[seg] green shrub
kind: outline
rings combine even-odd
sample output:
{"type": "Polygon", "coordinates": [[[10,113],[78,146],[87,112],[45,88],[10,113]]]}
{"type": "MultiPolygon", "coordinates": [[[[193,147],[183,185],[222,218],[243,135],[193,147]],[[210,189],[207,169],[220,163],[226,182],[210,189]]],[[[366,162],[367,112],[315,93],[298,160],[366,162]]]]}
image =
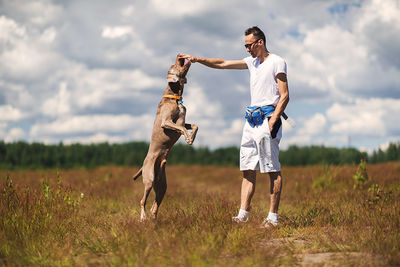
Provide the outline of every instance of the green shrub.
{"type": "Polygon", "coordinates": [[[360,162],[356,172],[353,176],[354,182],[355,182],[354,187],[357,188],[363,186],[368,180],[368,176],[366,166],[366,160],[364,159],[363,158],[360,162]]]}

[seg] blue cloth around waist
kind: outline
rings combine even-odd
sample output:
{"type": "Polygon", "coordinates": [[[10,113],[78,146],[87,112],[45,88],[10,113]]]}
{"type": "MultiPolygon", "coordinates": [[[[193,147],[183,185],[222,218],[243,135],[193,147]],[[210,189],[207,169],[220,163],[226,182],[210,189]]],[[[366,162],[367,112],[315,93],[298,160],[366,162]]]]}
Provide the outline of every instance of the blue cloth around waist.
{"type": "Polygon", "coordinates": [[[261,106],[263,107],[257,106],[251,106],[247,107],[245,117],[251,127],[255,127],[257,125],[261,125],[266,117],[268,117],[275,109],[275,107],[271,105],[266,105],[268,106],[261,106]]]}

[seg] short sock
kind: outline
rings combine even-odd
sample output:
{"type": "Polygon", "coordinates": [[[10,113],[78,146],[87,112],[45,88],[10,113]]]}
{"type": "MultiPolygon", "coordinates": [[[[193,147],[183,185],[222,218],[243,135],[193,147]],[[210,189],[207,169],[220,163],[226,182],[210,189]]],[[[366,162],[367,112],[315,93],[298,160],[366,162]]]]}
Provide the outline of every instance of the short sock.
{"type": "Polygon", "coordinates": [[[269,212],[267,217],[266,220],[268,220],[272,222],[277,223],[278,221],[278,214],[276,213],[269,212]]]}
{"type": "Polygon", "coordinates": [[[238,217],[244,220],[247,220],[249,213],[250,212],[240,209],[237,217],[238,217]]]}

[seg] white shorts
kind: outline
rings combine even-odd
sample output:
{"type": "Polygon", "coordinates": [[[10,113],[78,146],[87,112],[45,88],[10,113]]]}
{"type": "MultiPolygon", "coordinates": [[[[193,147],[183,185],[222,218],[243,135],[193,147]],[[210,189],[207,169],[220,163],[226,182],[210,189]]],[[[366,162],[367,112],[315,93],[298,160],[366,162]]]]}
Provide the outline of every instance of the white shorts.
{"type": "Polygon", "coordinates": [[[252,128],[247,121],[244,126],[240,150],[240,171],[249,170],[260,170],[261,173],[274,172],[280,171],[279,152],[279,143],[282,136],[282,121],[278,122],[275,124],[273,132],[274,138],[272,138],[268,123],[268,119],[266,117],[263,124],[256,126],[252,128]]]}

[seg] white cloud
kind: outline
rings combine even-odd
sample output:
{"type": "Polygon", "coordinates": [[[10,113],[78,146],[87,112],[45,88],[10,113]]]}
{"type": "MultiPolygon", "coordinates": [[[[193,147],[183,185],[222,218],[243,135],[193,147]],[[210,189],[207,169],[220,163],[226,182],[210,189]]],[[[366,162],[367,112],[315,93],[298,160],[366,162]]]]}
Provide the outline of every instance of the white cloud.
{"type": "Polygon", "coordinates": [[[354,34],[359,37],[360,41],[369,49],[369,54],[377,60],[385,70],[392,68],[400,69],[400,58],[392,56],[399,53],[400,41],[400,35],[398,34],[400,31],[400,5],[398,1],[392,0],[394,1],[371,0],[361,7],[362,12],[355,14],[356,19],[354,22],[354,34]]]}
{"type": "Polygon", "coordinates": [[[18,25],[14,20],[10,19],[3,15],[4,16],[0,16],[0,40],[3,45],[7,45],[12,44],[14,43],[15,39],[21,38],[22,39],[26,38],[26,31],[25,27],[21,26],[18,25]]]}
{"type": "Polygon", "coordinates": [[[297,83],[304,84],[305,88],[309,92],[294,92],[301,97],[304,95],[309,98],[319,98],[323,95],[336,97],[345,98],[350,88],[349,84],[353,79],[348,79],[353,76],[363,72],[363,70],[369,62],[367,55],[367,49],[358,43],[356,36],[334,24],[330,24],[305,33],[305,37],[300,43],[291,37],[282,41],[282,45],[288,50],[289,76],[292,85],[297,83]]]}
{"type": "Polygon", "coordinates": [[[79,137],[69,138],[64,139],[64,144],[68,144],[79,143],[84,144],[101,143],[105,142],[114,143],[121,143],[130,141],[132,137],[130,136],[116,136],[110,135],[103,133],[96,133],[96,134],[88,136],[83,137],[79,137]]]}
{"type": "Polygon", "coordinates": [[[3,140],[6,134],[7,125],[9,125],[5,122],[0,121],[0,140],[3,140]]]}
{"type": "Polygon", "coordinates": [[[361,145],[370,140],[376,140],[375,147],[381,144],[382,140],[387,140],[383,143],[398,142],[400,130],[400,99],[386,99],[372,98],[370,99],[358,99],[353,102],[347,103],[334,103],[326,110],[326,114],[318,113],[309,117],[299,119],[298,121],[301,126],[297,131],[293,131],[282,139],[282,148],[286,148],[290,145],[296,144],[301,145],[322,144],[326,146],[340,147],[357,144],[362,148],[371,152],[374,148],[361,145]]]}
{"type": "Polygon", "coordinates": [[[311,136],[314,136],[319,134],[324,133],[325,129],[326,129],[327,121],[324,115],[320,113],[318,113],[313,116],[304,120],[303,123],[303,127],[297,131],[300,134],[307,134],[311,136]]]}
{"type": "Polygon", "coordinates": [[[243,127],[244,119],[238,119],[231,121],[224,120],[221,103],[217,101],[210,96],[206,94],[204,88],[195,84],[193,85],[186,85],[184,92],[184,104],[187,108],[186,119],[186,123],[193,123],[199,125],[199,130],[194,145],[197,146],[207,146],[213,148],[221,146],[237,145],[240,144],[240,139],[243,127]]]}
{"type": "Polygon", "coordinates": [[[23,139],[26,135],[24,130],[20,128],[12,128],[6,135],[4,139],[5,142],[13,142],[18,141],[23,139]]]}
{"type": "Polygon", "coordinates": [[[40,35],[39,39],[42,43],[46,44],[50,44],[53,43],[56,37],[57,33],[56,29],[54,27],[50,27],[50,28],[45,29],[43,33],[40,35]]]}
{"type": "Polygon", "coordinates": [[[76,106],[82,109],[89,107],[99,107],[105,104],[108,100],[126,97],[132,97],[141,91],[148,88],[157,88],[164,87],[165,85],[164,79],[157,77],[151,77],[139,69],[131,70],[99,69],[95,69],[91,70],[84,68],[80,70],[75,70],[80,72],[80,76],[71,75],[72,82],[75,89],[73,95],[76,106]]]}
{"type": "Polygon", "coordinates": [[[399,18],[400,11],[399,2],[397,1],[373,0],[371,0],[366,2],[366,4],[362,6],[362,11],[358,17],[357,15],[356,27],[359,31],[363,31],[366,28],[371,27],[375,23],[386,23],[397,29],[400,28],[400,16],[399,18]]]}
{"type": "Polygon", "coordinates": [[[133,15],[134,11],[135,13],[135,9],[134,5],[128,5],[121,9],[121,13],[124,17],[128,17],[132,15],[133,15]]]}
{"type": "Polygon", "coordinates": [[[222,110],[222,105],[218,102],[207,96],[203,88],[194,83],[190,85],[185,86],[183,98],[184,98],[184,102],[188,109],[187,113],[194,119],[201,119],[206,117],[212,119],[218,119],[218,114],[221,114],[222,110]]]}
{"type": "Polygon", "coordinates": [[[132,35],[133,31],[132,27],[128,26],[113,26],[115,27],[109,26],[104,26],[102,32],[102,37],[105,38],[113,39],[120,38],[125,38],[130,35],[132,35]]]}
{"type": "Polygon", "coordinates": [[[296,135],[288,137],[284,135],[283,136],[282,140],[281,138],[280,147],[282,149],[286,149],[291,145],[295,145],[304,146],[308,145],[313,144],[313,140],[311,135],[310,134],[306,134],[300,135],[301,134],[296,134],[296,135]]]}
{"type": "Polygon", "coordinates": [[[317,113],[310,117],[301,118],[295,123],[301,127],[291,128],[284,120],[283,127],[283,136],[281,144],[282,148],[286,148],[291,145],[297,144],[298,145],[323,144],[328,144],[329,142],[324,136],[326,132],[327,124],[327,120],[325,116],[321,113],[317,113]]]}
{"type": "Polygon", "coordinates": [[[237,119],[232,121],[230,125],[228,124],[226,128],[222,130],[223,131],[218,134],[218,132],[216,138],[215,142],[214,147],[221,146],[232,146],[238,146],[240,145],[243,128],[245,123],[245,119],[237,119]]]}
{"type": "Polygon", "coordinates": [[[211,1],[195,0],[189,1],[191,2],[181,0],[175,1],[177,0],[151,0],[150,3],[155,10],[160,14],[164,16],[171,17],[190,15],[198,14],[211,6],[215,5],[215,2],[211,1]]]}
{"type": "Polygon", "coordinates": [[[52,71],[56,65],[59,65],[60,61],[58,54],[52,51],[52,44],[57,33],[54,27],[47,28],[42,31],[27,31],[26,27],[7,17],[1,15],[0,20],[0,43],[4,45],[4,49],[0,49],[0,60],[2,63],[0,66],[0,77],[8,78],[14,80],[38,80],[44,77],[52,71]]]}
{"type": "Polygon", "coordinates": [[[55,5],[54,1],[48,0],[33,0],[35,1],[27,0],[20,0],[16,1],[3,1],[2,6],[3,10],[7,11],[15,16],[24,20],[30,24],[41,27],[48,25],[62,18],[63,13],[63,9],[61,5],[55,5]]]}
{"type": "Polygon", "coordinates": [[[398,135],[400,132],[400,99],[382,99],[374,98],[372,99],[358,99],[353,103],[348,104],[334,103],[327,111],[327,117],[332,123],[329,130],[333,133],[348,135],[352,135],[373,136],[377,137],[382,136],[398,135]]]}
{"type": "Polygon", "coordinates": [[[289,77],[291,85],[296,84],[299,91],[293,91],[296,97],[308,99],[321,99],[328,101],[333,98],[345,101],[353,97],[385,97],[392,96],[400,85],[400,58],[392,56],[400,52],[400,35],[396,33],[400,32],[400,9],[395,7],[395,1],[376,1],[364,1],[360,8],[356,7],[349,8],[349,12],[340,16],[337,21],[327,19],[320,25],[308,25],[300,24],[298,36],[287,35],[279,41],[279,47],[284,49],[289,65],[289,77]]]}
{"type": "Polygon", "coordinates": [[[60,85],[59,89],[58,94],[52,97],[44,102],[41,109],[43,114],[53,117],[63,116],[68,114],[71,112],[71,108],[70,104],[71,100],[71,96],[70,92],[67,87],[67,85],[65,82],[61,82],[60,85]]]}
{"type": "Polygon", "coordinates": [[[50,123],[38,123],[32,126],[30,133],[31,136],[36,137],[54,135],[90,134],[97,133],[112,133],[136,130],[148,134],[152,131],[149,131],[152,125],[152,117],[148,115],[144,115],[139,117],[134,117],[127,114],[121,114],[119,115],[85,115],[59,118],[50,123]]]}
{"type": "Polygon", "coordinates": [[[53,54],[46,52],[42,53],[32,46],[27,43],[20,43],[11,50],[5,52],[0,55],[0,60],[2,63],[2,67],[0,67],[0,71],[7,76],[13,79],[30,80],[36,80],[40,77],[44,76],[51,71],[51,67],[55,59],[53,54]]]}
{"type": "Polygon", "coordinates": [[[10,105],[3,105],[1,106],[0,107],[0,122],[3,121],[17,121],[22,119],[27,116],[25,114],[17,108],[14,107],[10,105]]]}

